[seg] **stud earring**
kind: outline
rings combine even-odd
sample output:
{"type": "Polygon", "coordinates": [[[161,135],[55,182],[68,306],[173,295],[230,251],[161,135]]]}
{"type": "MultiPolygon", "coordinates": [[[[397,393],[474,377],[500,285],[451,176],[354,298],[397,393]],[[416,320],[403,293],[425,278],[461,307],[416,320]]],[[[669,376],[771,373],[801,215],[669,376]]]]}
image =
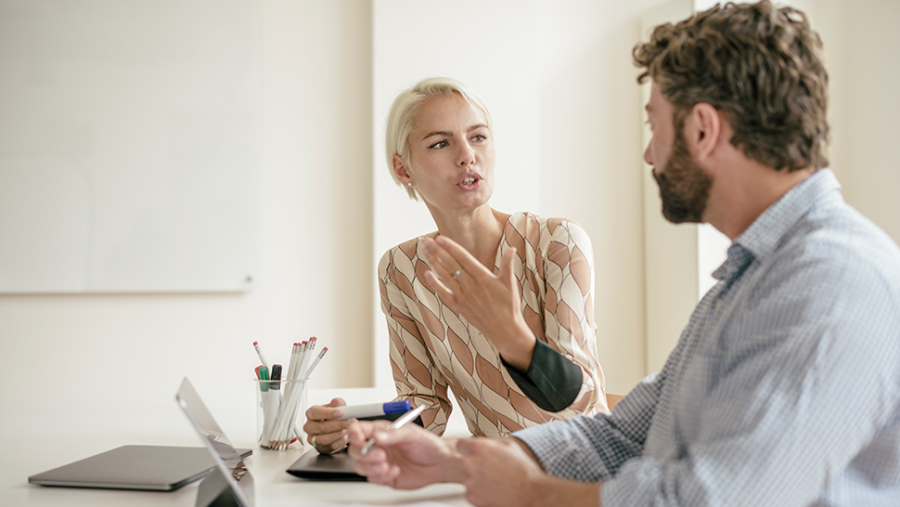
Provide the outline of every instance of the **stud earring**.
{"type": "Polygon", "coordinates": [[[412,183],[411,182],[407,182],[407,185],[408,187],[412,187],[412,183]]]}

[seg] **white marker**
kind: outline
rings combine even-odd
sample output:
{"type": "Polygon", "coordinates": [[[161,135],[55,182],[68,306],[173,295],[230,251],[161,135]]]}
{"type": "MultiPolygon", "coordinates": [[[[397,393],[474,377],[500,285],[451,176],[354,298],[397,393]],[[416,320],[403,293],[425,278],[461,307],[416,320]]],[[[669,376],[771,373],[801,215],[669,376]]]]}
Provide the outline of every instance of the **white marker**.
{"type": "Polygon", "coordinates": [[[411,407],[409,400],[403,400],[392,402],[360,405],[337,407],[344,414],[337,419],[345,420],[343,419],[374,417],[383,416],[388,414],[392,414],[410,411],[411,407]]]}

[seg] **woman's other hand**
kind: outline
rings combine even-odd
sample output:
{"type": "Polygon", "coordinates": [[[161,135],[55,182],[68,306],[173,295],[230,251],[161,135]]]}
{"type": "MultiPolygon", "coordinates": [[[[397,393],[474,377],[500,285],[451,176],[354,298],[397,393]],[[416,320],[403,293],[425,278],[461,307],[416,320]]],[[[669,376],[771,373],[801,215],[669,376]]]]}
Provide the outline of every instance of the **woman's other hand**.
{"type": "Polygon", "coordinates": [[[307,441],[321,454],[332,454],[343,449],[348,443],[348,430],[352,420],[338,420],[342,413],[339,407],[346,406],[346,402],[341,398],[333,398],[329,404],[310,407],[306,412],[306,422],[303,427],[303,431],[307,434],[307,441]]]}

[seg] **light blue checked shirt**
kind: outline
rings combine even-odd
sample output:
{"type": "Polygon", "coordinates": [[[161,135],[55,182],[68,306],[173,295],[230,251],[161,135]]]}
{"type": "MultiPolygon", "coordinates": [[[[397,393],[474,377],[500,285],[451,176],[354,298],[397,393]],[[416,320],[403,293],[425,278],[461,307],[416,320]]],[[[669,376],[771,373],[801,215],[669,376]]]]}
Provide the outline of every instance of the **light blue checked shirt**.
{"type": "Polygon", "coordinates": [[[821,170],[801,183],[763,213],[729,248],[727,260],[713,275],[720,281],[699,303],[661,372],[643,382],[619,403],[610,416],[580,417],[515,432],[532,450],[550,475],[588,482],[604,481],[600,499],[603,506],[900,506],[900,250],[883,232],[843,202],[837,181],[830,170],[821,170]]]}

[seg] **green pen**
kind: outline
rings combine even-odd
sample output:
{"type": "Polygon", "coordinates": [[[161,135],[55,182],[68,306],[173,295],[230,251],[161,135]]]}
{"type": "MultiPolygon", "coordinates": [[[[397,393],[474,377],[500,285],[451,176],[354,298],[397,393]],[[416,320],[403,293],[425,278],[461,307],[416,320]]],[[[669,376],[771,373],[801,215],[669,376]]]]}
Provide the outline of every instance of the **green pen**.
{"type": "MultiPolygon", "coordinates": [[[[260,366],[257,371],[258,375],[260,381],[268,381],[269,377],[268,368],[265,366],[260,366]]],[[[262,392],[268,392],[269,388],[269,382],[260,382],[260,387],[262,392]]]]}

